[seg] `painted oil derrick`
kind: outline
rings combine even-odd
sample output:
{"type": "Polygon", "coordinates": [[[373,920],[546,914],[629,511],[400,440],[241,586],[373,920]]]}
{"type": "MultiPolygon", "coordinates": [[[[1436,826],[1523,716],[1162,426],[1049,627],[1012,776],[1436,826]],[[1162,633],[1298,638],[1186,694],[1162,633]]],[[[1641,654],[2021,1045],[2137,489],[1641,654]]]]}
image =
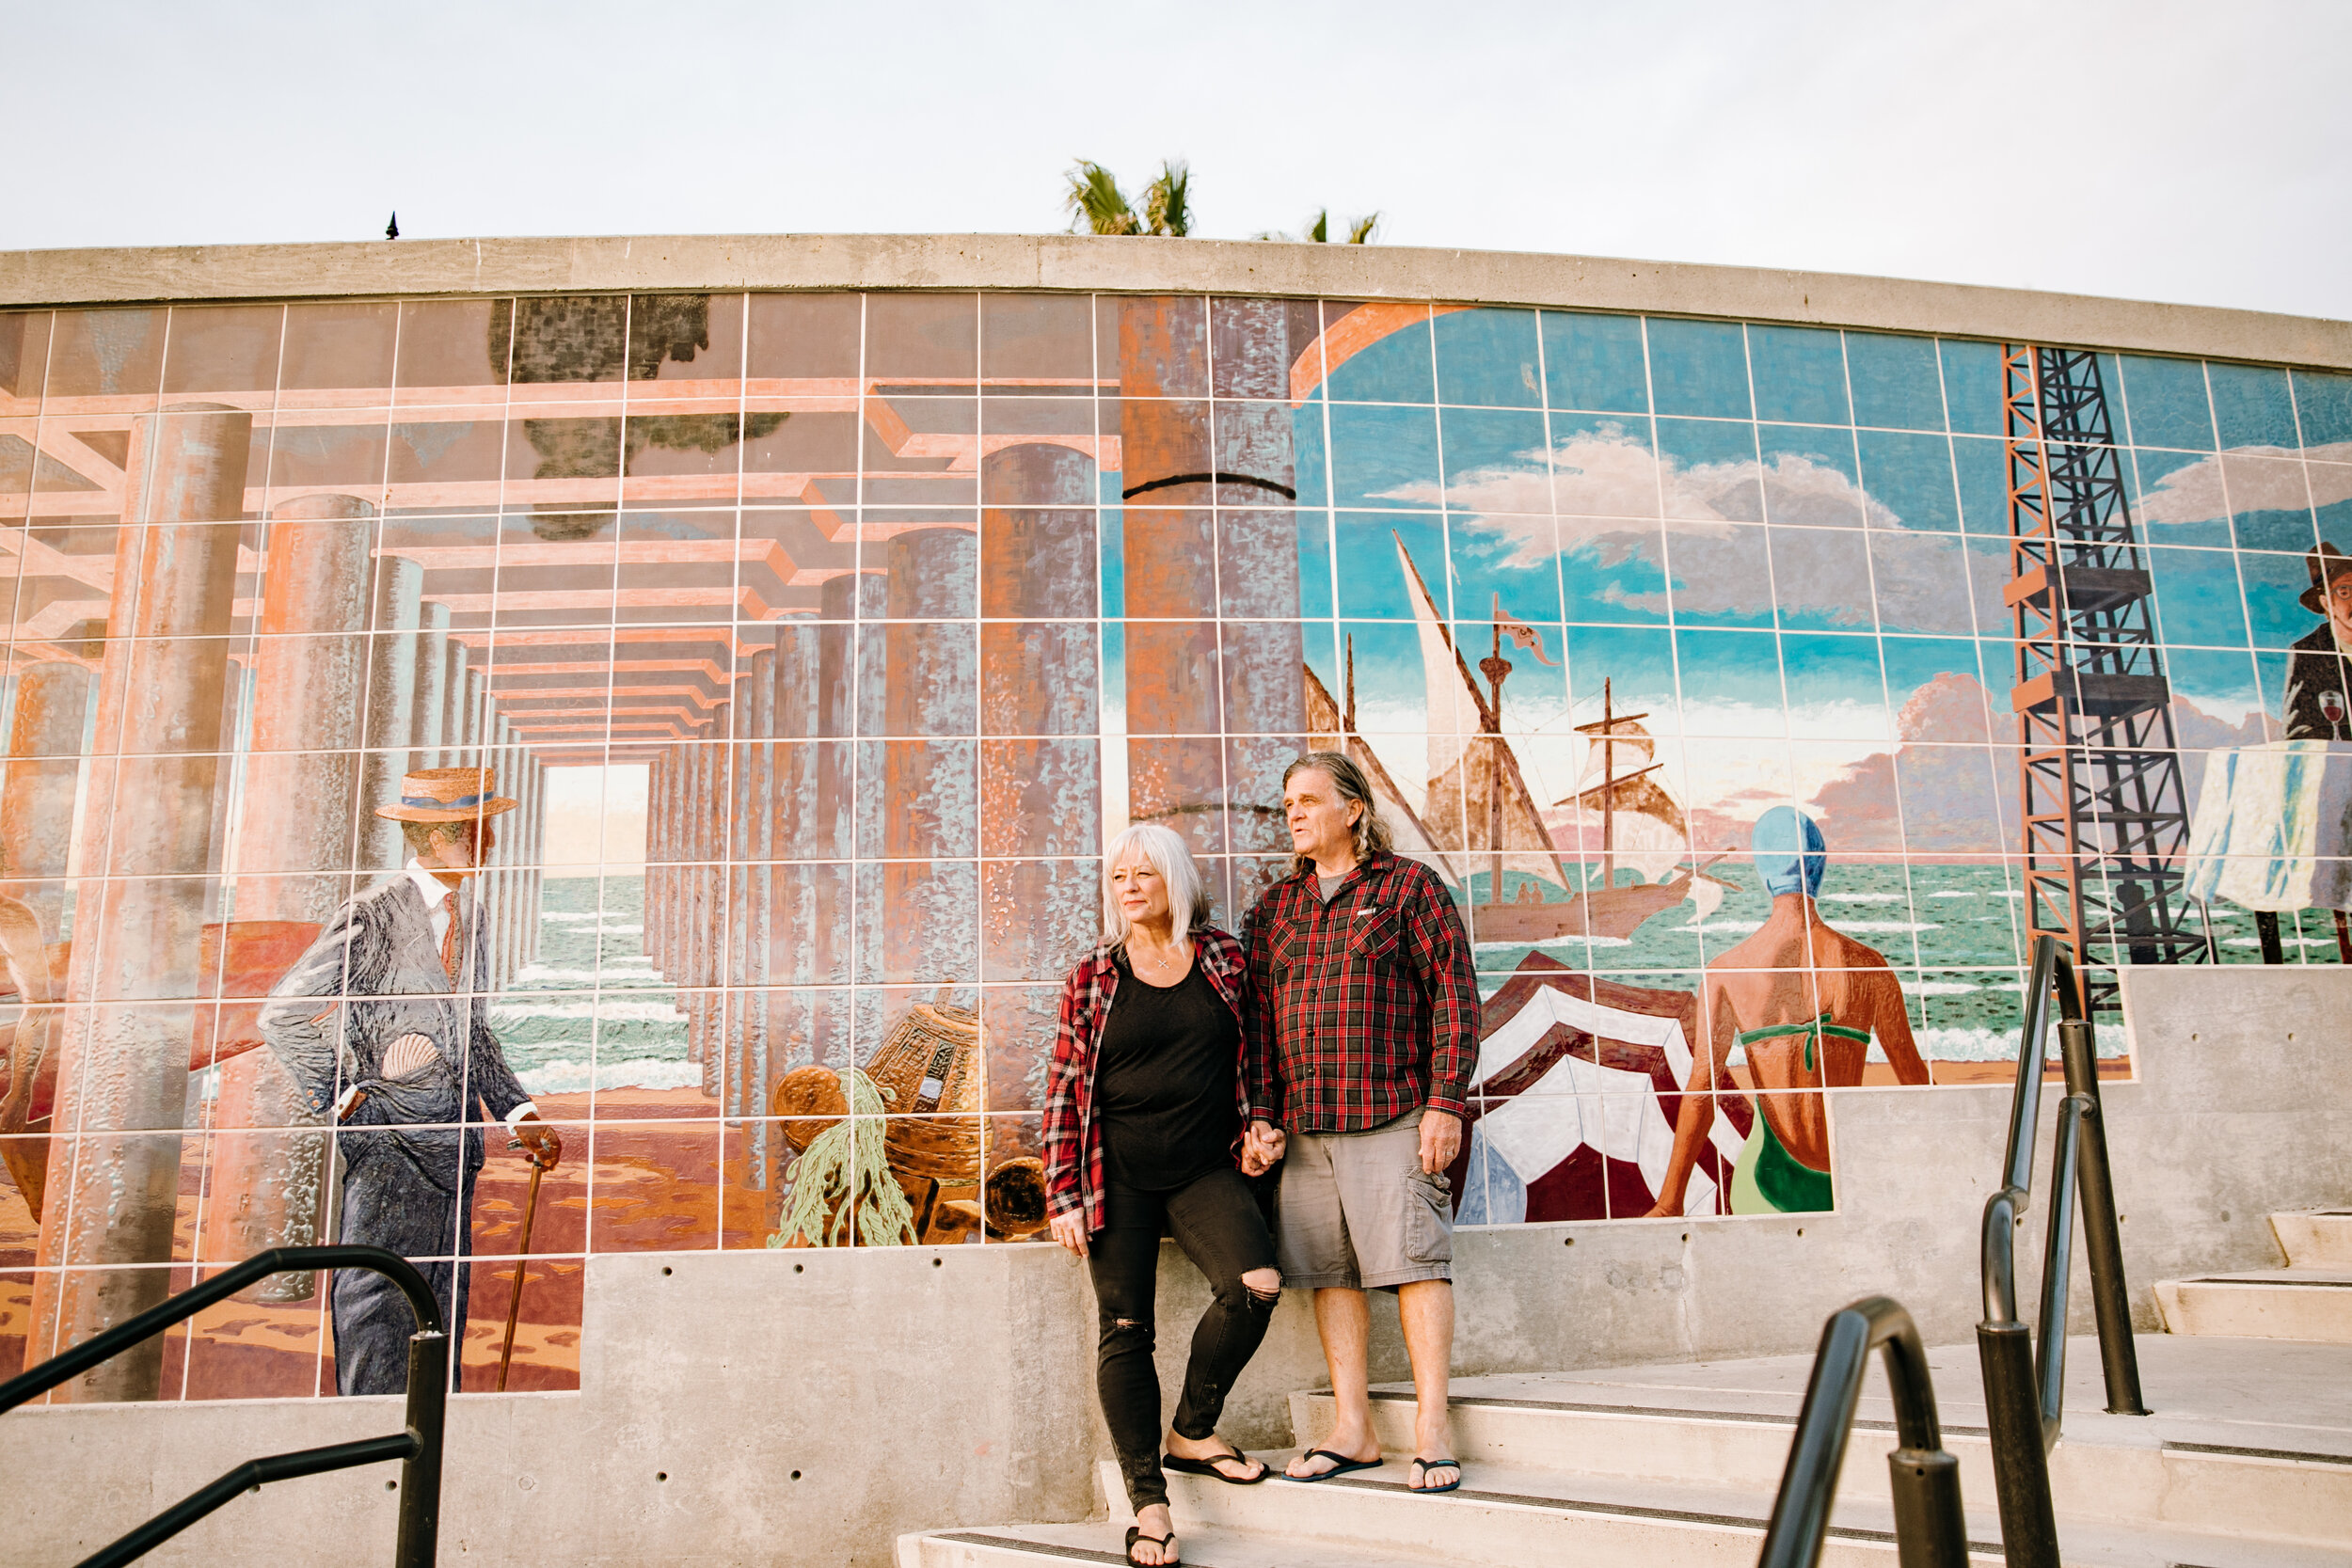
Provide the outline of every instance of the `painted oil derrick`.
{"type": "Polygon", "coordinates": [[[2189,962],[2211,955],[2209,937],[2191,914],[2181,868],[2189,825],[2170,707],[2151,611],[2152,579],[2138,549],[2095,353],[2062,348],[2004,345],[2004,401],[2013,574],[2003,597],[2014,612],[2018,682],[2010,693],[2023,741],[2020,772],[2027,937],[2052,934],[2071,952],[2092,1006],[2117,1006],[2117,965],[2189,962]]]}

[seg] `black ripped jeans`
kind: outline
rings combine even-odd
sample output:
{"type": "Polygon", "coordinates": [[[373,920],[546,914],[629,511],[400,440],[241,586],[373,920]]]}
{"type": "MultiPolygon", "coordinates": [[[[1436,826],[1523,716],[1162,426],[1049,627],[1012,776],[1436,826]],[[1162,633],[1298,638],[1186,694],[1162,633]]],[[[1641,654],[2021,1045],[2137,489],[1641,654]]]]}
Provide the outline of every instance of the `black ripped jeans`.
{"type": "Polygon", "coordinates": [[[1160,1461],[1160,1384],[1154,1362],[1156,1270],[1162,1231],[1169,1232],[1212,1286],[1213,1299],[1195,1329],[1173,1430],[1189,1440],[1212,1435],[1228,1393],[1264,1337],[1279,1291],[1255,1292],[1242,1283],[1242,1275],[1276,1266],[1272,1241],[1249,1186],[1238,1170],[1227,1166],[1168,1192],[1142,1191],[1109,1182],[1104,1192],[1104,1228],[1089,1242],[1089,1265],[1098,1301],[1098,1394],[1133,1507],[1139,1509],[1168,1500],[1160,1461]]]}

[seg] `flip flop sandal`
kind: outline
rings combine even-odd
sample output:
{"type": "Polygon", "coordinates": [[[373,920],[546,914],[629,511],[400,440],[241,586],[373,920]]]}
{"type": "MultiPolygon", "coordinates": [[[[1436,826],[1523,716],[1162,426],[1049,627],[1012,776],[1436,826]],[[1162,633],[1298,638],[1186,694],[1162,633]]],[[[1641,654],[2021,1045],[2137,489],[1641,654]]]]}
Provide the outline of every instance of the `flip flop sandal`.
{"type": "Polygon", "coordinates": [[[1126,1530],[1125,1552],[1127,1561],[1136,1568],[1150,1568],[1134,1557],[1134,1547],[1140,1541],[1151,1543],[1156,1546],[1164,1546],[1174,1538],[1174,1532],[1162,1536],[1152,1536],[1143,1534],[1138,1527],[1130,1526],[1126,1530]]]}
{"type": "Polygon", "coordinates": [[[1271,1472],[1262,1462],[1253,1461],[1247,1455],[1236,1450],[1225,1454],[1195,1459],[1169,1454],[1164,1456],[1162,1462],[1164,1468],[1181,1473],[1204,1476],[1233,1485],[1249,1485],[1263,1481],[1271,1472]],[[1249,1465],[1254,1463],[1260,1467],[1255,1475],[1238,1476],[1227,1473],[1217,1466],[1221,1464],[1249,1465]]]}
{"type": "Polygon", "coordinates": [[[1406,1490],[1419,1495],[1438,1495],[1457,1489],[1462,1483],[1462,1471],[1458,1462],[1451,1459],[1426,1459],[1416,1457],[1411,1461],[1406,1490]],[[1434,1469],[1452,1467],[1455,1471],[1454,1481],[1441,1485],[1428,1486],[1415,1484],[1434,1469]]]}
{"type": "Polygon", "coordinates": [[[1285,1473],[1285,1479],[1305,1483],[1311,1483],[1356,1471],[1376,1468],[1384,1462],[1380,1459],[1356,1460],[1329,1450],[1311,1449],[1299,1457],[1310,1460],[1323,1458],[1334,1461],[1332,1467],[1310,1476],[1295,1476],[1285,1473]]]}

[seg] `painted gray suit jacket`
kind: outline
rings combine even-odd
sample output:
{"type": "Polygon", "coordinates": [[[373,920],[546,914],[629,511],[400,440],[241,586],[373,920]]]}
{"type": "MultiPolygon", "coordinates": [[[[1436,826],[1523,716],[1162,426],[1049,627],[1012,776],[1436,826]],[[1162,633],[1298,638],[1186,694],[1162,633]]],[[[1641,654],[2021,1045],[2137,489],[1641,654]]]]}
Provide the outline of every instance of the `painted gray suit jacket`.
{"type": "MultiPolygon", "coordinates": [[[[347,900],[272,992],[259,1015],[262,1034],[297,1078],[316,1113],[327,1116],[344,1089],[357,1085],[366,1095],[342,1126],[391,1128],[387,1136],[339,1139],[354,1164],[395,1148],[444,1192],[458,1189],[460,1157],[468,1174],[485,1164],[485,1137],[470,1109],[477,1099],[495,1119],[528,1099],[489,1026],[487,994],[455,994],[440,961],[422,896],[409,878],[401,874],[347,900]],[[400,1082],[381,1078],[381,1061],[394,1041],[411,1032],[433,1039],[441,1062],[428,1074],[400,1082]]],[[[459,977],[461,992],[488,972],[488,941],[477,909],[459,977]]]]}

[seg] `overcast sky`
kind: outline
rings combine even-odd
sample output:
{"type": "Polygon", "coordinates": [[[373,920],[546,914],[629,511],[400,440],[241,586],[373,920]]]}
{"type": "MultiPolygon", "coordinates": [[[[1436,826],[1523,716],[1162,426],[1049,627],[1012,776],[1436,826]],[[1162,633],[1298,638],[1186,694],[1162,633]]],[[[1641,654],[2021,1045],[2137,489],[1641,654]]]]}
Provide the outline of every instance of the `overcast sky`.
{"type": "Polygon", "coordinates": [[[0,248],[378,238],[392,208],[408,237],[783,231],[1057,231],[1062,171],[1079,155],[1101,159],[1138,188],[1163,155],[1191,160],[1198,233],[1230,238],[1296,226],[1316,208],[1382,214],[1383,243],[1789,266],[2352,317],[2352,7],[2340,0],[2045,4],[141,4],[5,2],[14,188],[0,208],[0,248]]]}

